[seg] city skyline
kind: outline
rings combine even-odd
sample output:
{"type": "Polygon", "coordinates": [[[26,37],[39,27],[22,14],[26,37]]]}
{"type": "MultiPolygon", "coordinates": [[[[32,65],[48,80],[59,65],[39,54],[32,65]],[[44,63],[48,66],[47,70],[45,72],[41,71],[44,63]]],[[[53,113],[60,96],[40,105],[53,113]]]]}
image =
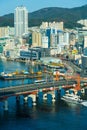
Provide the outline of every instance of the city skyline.
{"type": "Polygon", "coordinates": [[[14,9],[18,6],[22,6],[21,5],[25,6],[28,10],[28,12],[32,12],[43,8],[50,7],[57,7],[70,8],[82,6],[86,4],[87,4],[87,0],[74,0],[76,1],[70,0],[65,0],[67,1],[63,0],[59,1],[61,0],[53,0],[55,1],[49,0],[43,0],[45,1],[41,0],[36,0],[38,1],[32,0],[17,0],[13,1],[11,0],[7,0],[9,1],[5,4],[6,1],[5,0],[1,0],[0,3],[0,7],[1,5],[0,10],[0,16],[2,16],[6,14],[13,13],[14,13],[14,9]]]}

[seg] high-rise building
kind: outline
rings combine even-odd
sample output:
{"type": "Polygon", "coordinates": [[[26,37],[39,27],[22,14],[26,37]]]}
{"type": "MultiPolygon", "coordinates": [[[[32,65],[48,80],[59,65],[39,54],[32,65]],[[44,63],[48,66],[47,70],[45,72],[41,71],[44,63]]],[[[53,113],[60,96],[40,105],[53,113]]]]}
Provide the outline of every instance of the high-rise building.
{"type": "Polygon", "coordinates": [[[36,31],[33,31],[32,34],[32,46],[34,47],[39,46],[40,48],[42,44],[41,43],[41,33],[36,31]]]}
{"type": "Polygon", "coordinates": [[[15,10],[14,15],[14,21],[15,31],[15,35],[16,37],[20,37],[24,34],[28,32],[28,12],[26,8],[27,7],[19,6],[21,7],[17,7],[15,10]]]}

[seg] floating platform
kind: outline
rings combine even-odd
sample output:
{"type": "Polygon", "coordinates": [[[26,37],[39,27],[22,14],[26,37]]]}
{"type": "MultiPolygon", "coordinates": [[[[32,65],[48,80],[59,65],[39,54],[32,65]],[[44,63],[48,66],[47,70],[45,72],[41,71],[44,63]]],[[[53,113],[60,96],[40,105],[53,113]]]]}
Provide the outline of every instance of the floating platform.
{"type": "Polygon", "coordinates": [[[14,80],[27,79],[40,78],[43,76],[41,75],[31,75],[33,74],[29,75],[30,74],[26,75],[21,75],[9,76],[1,76],[0,74],[0,79],[3,80],[14,80]]]}

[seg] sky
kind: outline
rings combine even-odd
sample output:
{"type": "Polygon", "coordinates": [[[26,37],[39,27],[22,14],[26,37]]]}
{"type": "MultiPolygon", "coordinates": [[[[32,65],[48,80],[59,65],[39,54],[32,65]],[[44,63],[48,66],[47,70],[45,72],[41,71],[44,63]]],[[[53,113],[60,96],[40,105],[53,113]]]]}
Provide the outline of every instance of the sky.
{"type": "Polygon", "coordinates": [[[59,7],[70,8],[77,7],[87,4],[87,0],[0,0],[0,16],[11,13],[14,13],[14,9],[18,6],[21,6],[22,5],[26,7],[28,11],[28,12],[32,12],[46,7],[59,7]]]}

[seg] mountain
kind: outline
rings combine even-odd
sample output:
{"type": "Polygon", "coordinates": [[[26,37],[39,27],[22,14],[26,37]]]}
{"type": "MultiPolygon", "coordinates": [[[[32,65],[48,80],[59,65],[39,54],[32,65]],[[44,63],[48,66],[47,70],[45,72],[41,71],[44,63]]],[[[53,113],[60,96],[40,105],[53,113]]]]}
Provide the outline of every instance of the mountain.
{"type": "MultiPolygon", "coordinates": [[[[45,8],[29,13],[29,26],[39,26],[42,22],[42,21],[46,22],[45,21],[50,22],[57,21],[55,22],[59,21],[57,22],[62,21],[64,21],[64,26],[68,28],[79,27],[81,27],[81,25],[76,23],[78,22],[76,21],[83,19],[87,19],[87,5],[84,5],[84,6],[72,8],[67,8],[51,7],[45,8]]],[[[0,17],[0,26],[14,26],[14,14],[10,13],[12,14],[8,14],[0,17]]]]}

